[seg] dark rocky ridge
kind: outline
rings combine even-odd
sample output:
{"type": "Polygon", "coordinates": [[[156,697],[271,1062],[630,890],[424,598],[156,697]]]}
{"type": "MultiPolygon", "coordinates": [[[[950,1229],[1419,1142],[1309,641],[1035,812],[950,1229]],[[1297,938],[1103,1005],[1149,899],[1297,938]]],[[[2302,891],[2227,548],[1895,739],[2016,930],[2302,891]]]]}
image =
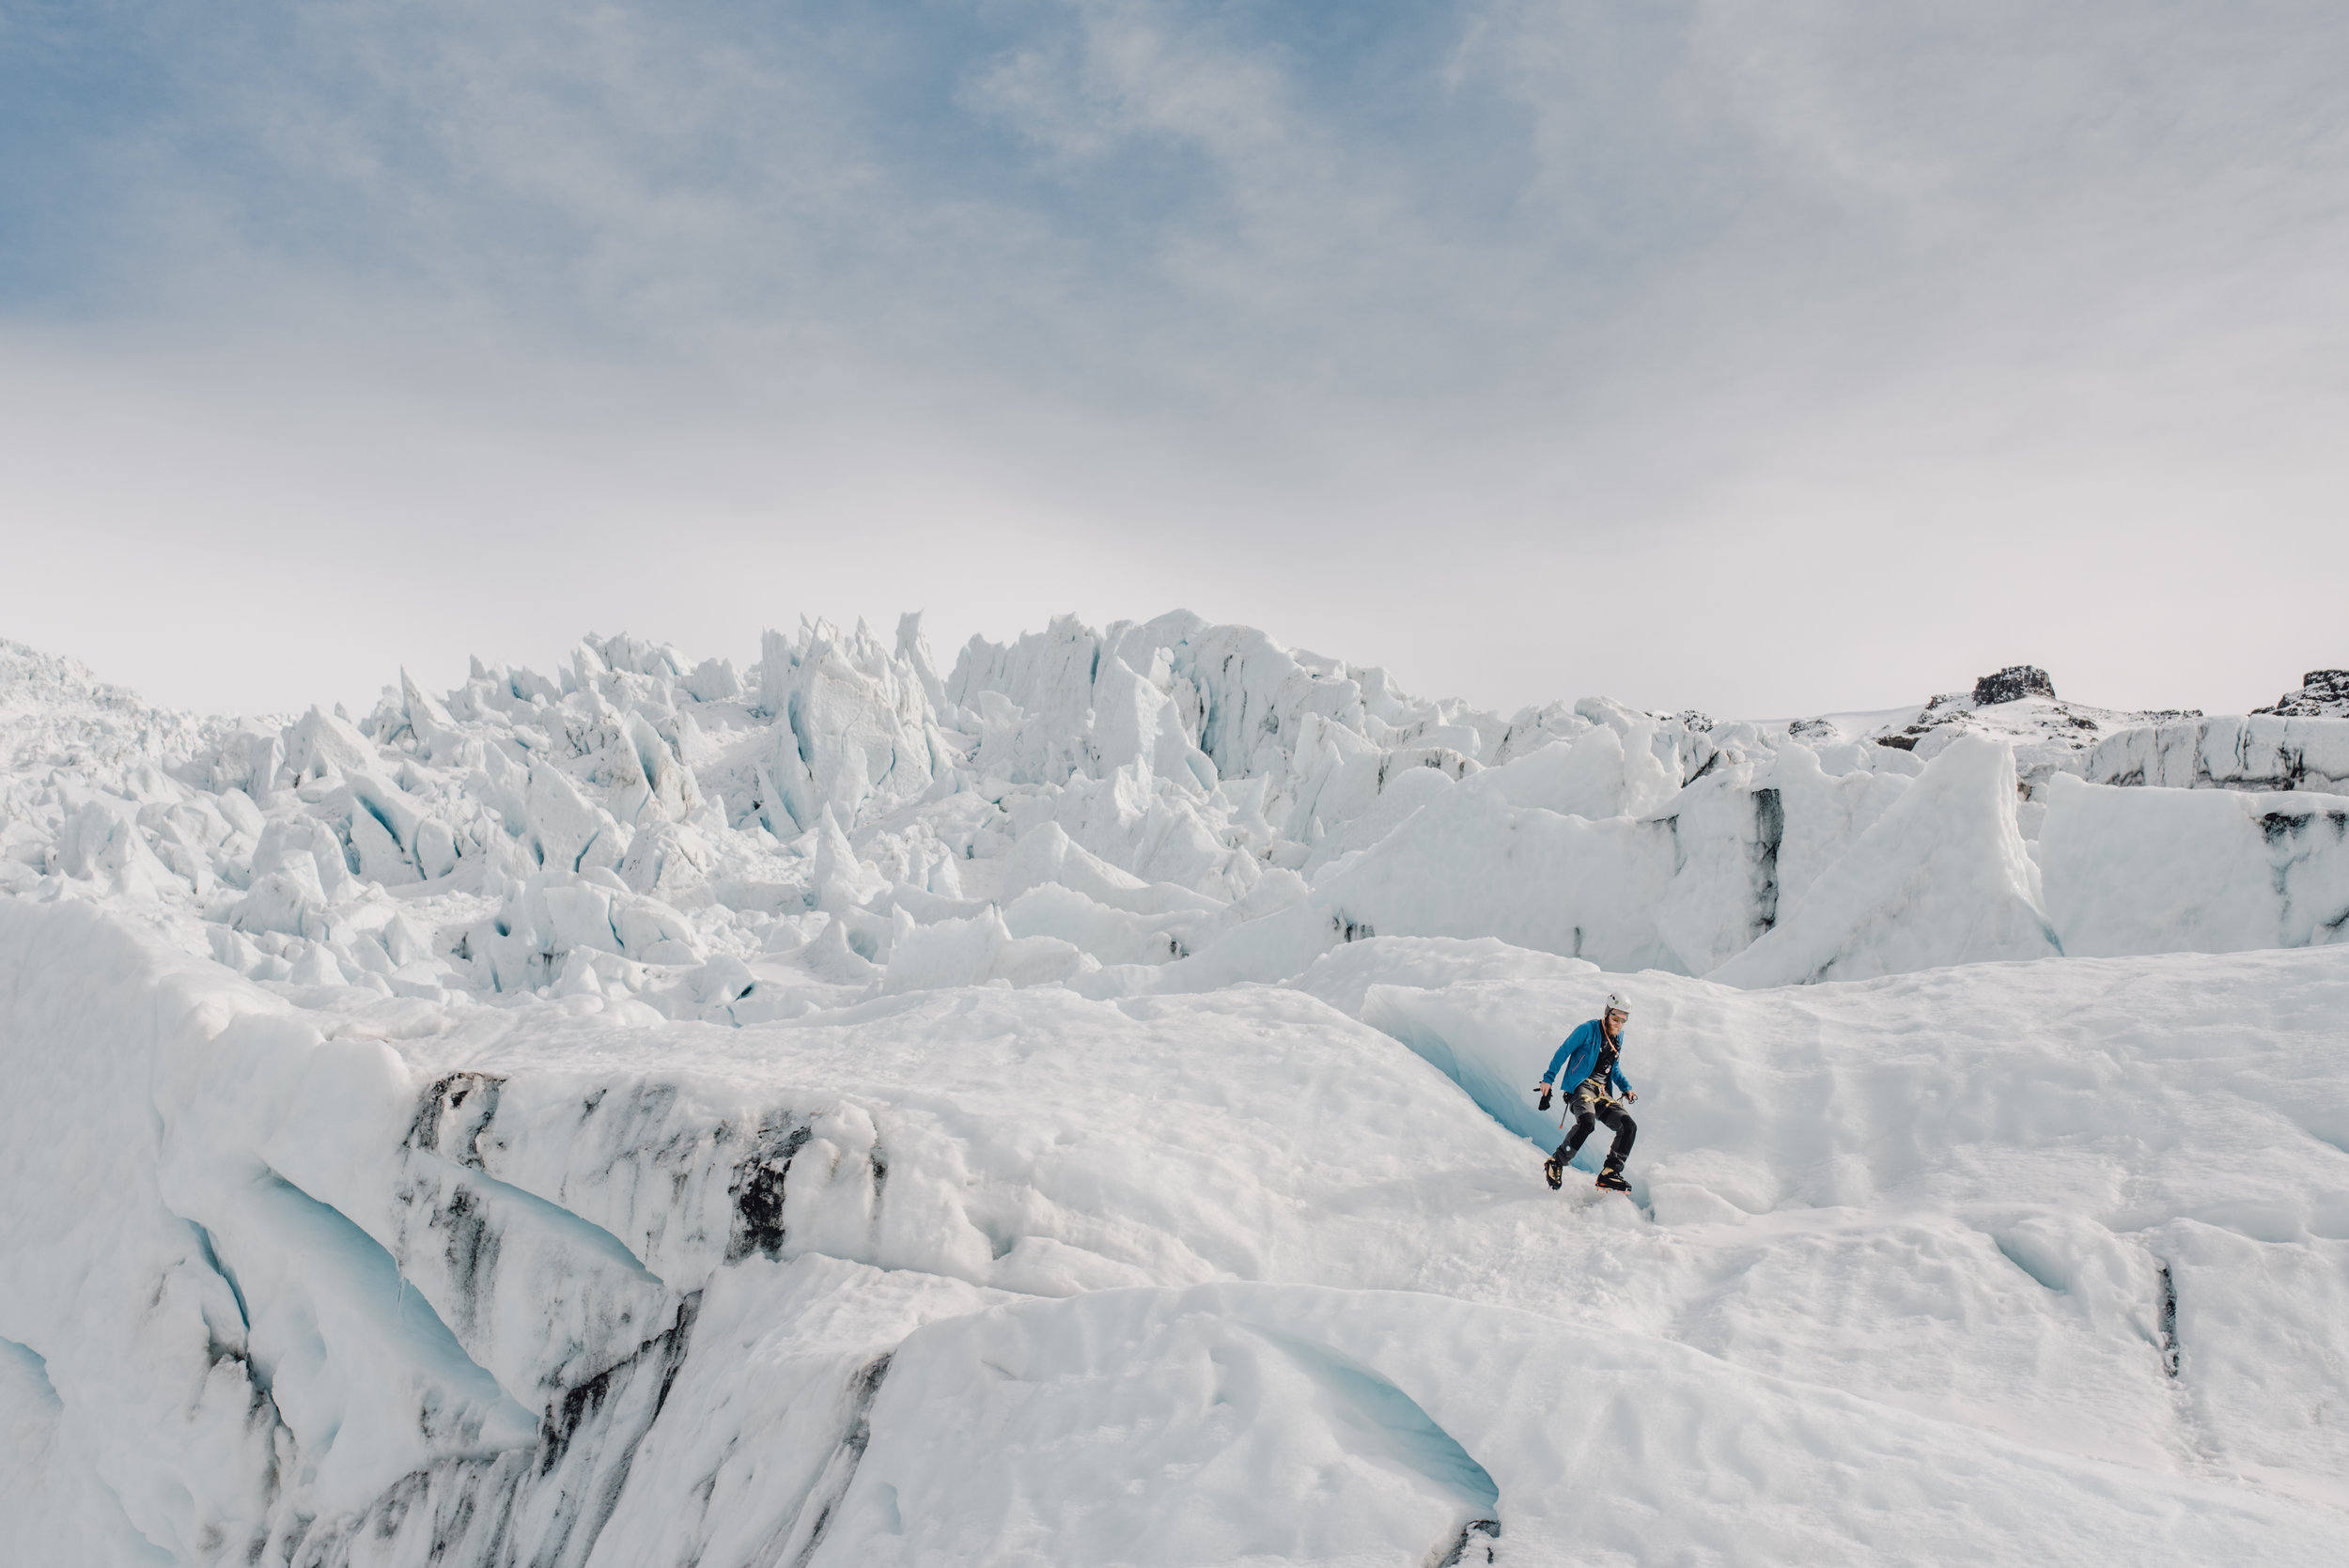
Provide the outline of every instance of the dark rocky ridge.
{"type": "Polygon", "coordinates": [[[2044,670],[2033,666],[2021,665],[2008,667],[1979,678],[1973,687],[1972,700],[1977,706],[2003,704],[2033,696],[2054,699],[2056,695],[2050,677],[2044,670]]]}
{"type": "Polygon", "coordinates": [[[2269,707],[2252,709],[2253,713],[2293,717],[2349,717],[2349,670],[2332,669],[2307,672],[2302,688],[2286,693],[2269,707]]]}

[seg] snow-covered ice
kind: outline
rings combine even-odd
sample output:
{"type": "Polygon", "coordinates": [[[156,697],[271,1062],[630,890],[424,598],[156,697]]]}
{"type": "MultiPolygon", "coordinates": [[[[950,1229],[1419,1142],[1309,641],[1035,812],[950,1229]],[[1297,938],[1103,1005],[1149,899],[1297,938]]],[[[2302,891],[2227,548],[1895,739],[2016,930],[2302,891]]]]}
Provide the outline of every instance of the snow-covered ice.
{"type": "Polygon", "coordinates": [[[2349,717],[2109,715],[2019,668],[1914,710],[1766,722],[1641,713],[1595,697],[1501,716],[1408,696],[1387,676],[1185,615],[971,644],[942,675],[910,616],[893,639],[805,624],[744,670],[625,637],[585,639],[554,675],[485,664],[439,695],[402,675],[372,711],[230,721],[158,711],[66,660],[0,643],[0,1563],[404,1564],[2338,1562],[2349,1507],[2349,717]],[[1629,996],[1640,1134],[1628,1199],[1544,1185],[1532,1079],[1610,988],[1629,996]]]}

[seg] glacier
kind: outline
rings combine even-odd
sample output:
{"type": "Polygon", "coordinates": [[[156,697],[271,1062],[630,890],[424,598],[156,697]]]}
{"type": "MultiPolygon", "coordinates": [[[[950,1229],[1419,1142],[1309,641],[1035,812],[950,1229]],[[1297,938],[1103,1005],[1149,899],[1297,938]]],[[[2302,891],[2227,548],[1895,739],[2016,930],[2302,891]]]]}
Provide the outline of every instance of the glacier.
{"type": "Polygon", "coordinates": [[[2349,1508],[2349,728],[2324,671],[2268,712],[2228,716],[2090,708],[2027,666],[1899,711],[1735,722],[1583,698],[1501,715],[1408,695],[1385,675],[1185,614],[970,643],[943,671],[910,615],[892,637],[804,622],[743,667],[624,636],[584,638],[552,674],[483,663],[437,694],[402,674],[371,710],[225,720],[154,708],[68,659],[0,644],[0,1563],[813,1565],[817,1563],[2337,1562],[2349,1508]],[[1612,989],[1629,997],[1641,1134],[1628,1200],[1539,1177],[1556,1126],[1529,1093],[1551,1048],[1612,989]]]}

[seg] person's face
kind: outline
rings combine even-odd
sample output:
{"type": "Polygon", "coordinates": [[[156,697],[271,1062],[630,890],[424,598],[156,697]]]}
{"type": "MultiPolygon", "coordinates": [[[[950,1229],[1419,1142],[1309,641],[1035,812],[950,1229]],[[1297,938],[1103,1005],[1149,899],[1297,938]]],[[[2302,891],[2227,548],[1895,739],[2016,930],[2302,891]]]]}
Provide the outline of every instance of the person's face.
{"type": "Polygon", "coordinates": [[[1627,1013],[1620,1010],[1610,1010],[1606,1016],[1607,1032],[1611,1035],[1620,1035],[1627,1019],[1627,1013]]]}

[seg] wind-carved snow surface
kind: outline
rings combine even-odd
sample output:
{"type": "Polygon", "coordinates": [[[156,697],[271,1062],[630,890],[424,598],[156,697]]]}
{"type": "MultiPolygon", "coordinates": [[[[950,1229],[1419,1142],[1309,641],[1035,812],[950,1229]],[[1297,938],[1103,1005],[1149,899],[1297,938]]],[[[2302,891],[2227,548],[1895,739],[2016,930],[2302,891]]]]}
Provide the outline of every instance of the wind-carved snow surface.
{"type": "Polygon", "coordinates": [[[0,645],[0,1563],[554,1564],[2339,1561],[2349,1498],[2349,799],[2328,793],[2349,721],[2316,712],[2128,724],[2020,680],[1894,715],[1734,724],[1584,699],[1501,717],[1407,697],[1385,676],[1178,615],[971,645],[942,675],[909,617],[891,644],[819,624],[769,638],[750,671],[621,637],[584,641],[557,676],[488,666],[437,696],[404,677],[368,715],[229,722],[157,711],[66,661],[0,645]],[[1610,987],[1629,995],[1641,1132],[1628,1200],[1539,1179],[1556,1127],[1527,1086],[1610,987]]]}

